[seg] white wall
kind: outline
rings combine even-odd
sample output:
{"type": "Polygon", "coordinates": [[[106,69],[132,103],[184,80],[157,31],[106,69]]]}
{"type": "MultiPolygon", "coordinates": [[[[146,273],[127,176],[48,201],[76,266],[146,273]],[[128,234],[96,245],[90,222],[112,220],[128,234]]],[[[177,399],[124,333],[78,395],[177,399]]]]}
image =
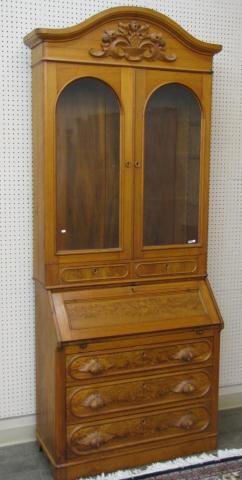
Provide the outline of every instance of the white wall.
{"type": "Polygon", "coordinates": [[[34,305],[32,276],[32,211],[31,172],[31,83],[30,50],[22,43],[22,37],[36,27],[63,27],[77,23],[101,10],[122,4],[143,6],[155,9],[169,16],[195,36],[203,40],[223,44],[223,51],[214,58],[214,77],[210,201],[209,244],[209,277],[225,320],[225,330],[223,334],[221,360],[221,384],[224,392],[242,392],[242,369],[241,354],[242,320],[242,159],[241,151],[242,113],[242,49],[240,31],[242,24],[242,2],[238,0],[172,0],[119,1],[93,0],[86,1],[73,0],[2,0],[0,51],[0,61],[2,65],[2,101],[0,112],[3,127],[0,145],[1,154],[0,171],[1,197],[0,216],[1,274],[0,309],[1,318],[0,353],[0,417],[4,419],[35,414],[34,336],[34,305]]]}

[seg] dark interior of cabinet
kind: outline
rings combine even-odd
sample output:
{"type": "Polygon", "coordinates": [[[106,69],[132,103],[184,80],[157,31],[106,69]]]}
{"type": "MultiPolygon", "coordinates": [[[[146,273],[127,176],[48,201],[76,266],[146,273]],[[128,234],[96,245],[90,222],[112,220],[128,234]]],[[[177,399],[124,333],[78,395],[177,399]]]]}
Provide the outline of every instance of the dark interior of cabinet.
{"type": "Polygon", "coordinates": [[[145,113],[144,190],[144,223],[143,240],[145,246],[156,246],[164,244],[198,243],[199,207],[199,180],[200,158],[200,134],[201,110],[197,100],[191,91],[181,85],[171,84],[159,88],[151,96],[148,102],[145,113]]]}
{"type": "Polygon", "coordinates": [[[102,81],[92,78],[83,78],[75,81],[65,88],[58,100],[56,114],[56,127],[57,131],[56,148],[57,178],[57,250],[105,249],[119,247],[119,204],[120,136],[120,109],[118,100],[114,92],[102,81]]]}

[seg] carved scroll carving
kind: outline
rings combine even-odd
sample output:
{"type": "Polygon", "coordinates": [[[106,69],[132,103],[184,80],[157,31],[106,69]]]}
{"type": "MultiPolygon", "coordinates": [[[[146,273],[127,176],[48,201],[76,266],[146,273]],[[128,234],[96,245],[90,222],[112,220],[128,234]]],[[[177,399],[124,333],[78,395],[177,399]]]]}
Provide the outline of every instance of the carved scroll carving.
{"type": "Polygon", "coordinates": [[[196,386],[194,382],[194,381],[187,380],[183,380],[183,381],[174,387],[173,388],[173,392],[178,393],[183,393],[188,394],[193,392],[196,390],[196,386]]]}
{"type": "Polygon", "coordinates": [[[183,416],[175,423],[175,426],[178,428],[189,430],[194,426],[196,419],[193,415],[188,414],[183,416]]]}
{"type": "Polygon", "coordinates": [[[101,373],[103,371],[103,367],[99,361],[97,360],[99,359],[91,359],[88,363],[84,364],[80,369],[81,372],[90,373],[94,375],[97,374],[101,373]]]}
{"type": "Polygon", "coordinates": [[[105,406],[105,401],[99,393],[93,393],[87,397],[82,403],[83,406],[94,410],[101,408],[105,406]]]}
{"type": "Polygon", "coordinates": [[[145,23],[143,24],[134,21],[128,23],[118,22],[118,26],[116,30],[110,30],[104,31],[101,41],[101,50],[96,50],[92,48],[89,51],[90,55],[97,57],[105,57],[110,56],[116,59],[120,59],[124,58],[129,61],[137,62],[143,60],[155,61],[157,60],[169,62],[172,62],[176,60],[176,55],[173,53],[168,53],[166,50],[166,43],[163,37],[162,33],[150,32],[150,25],[145,23]]]}
{"type": "Polygon", "coordinates": [[[182,349],[172,356],[172,357],[174,360],[178,360],[188,362],[192,361],[195,356],[196,356],[196,352],[192,348],[188,347],[183,349],[182,349]]]}

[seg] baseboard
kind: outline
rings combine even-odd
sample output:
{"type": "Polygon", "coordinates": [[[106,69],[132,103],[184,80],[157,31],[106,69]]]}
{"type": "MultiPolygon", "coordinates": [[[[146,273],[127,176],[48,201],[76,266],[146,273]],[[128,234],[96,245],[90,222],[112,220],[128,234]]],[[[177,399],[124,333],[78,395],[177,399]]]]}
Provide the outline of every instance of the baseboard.
{"type": "MultiPolygon", "coordinates": [[[[0,447],[5,446],[23,443],[30,442],[35,440],[35,415],[29,415],[25,416],[5,419],[0,420],[0,447]]],[[[235,408],[242,407],[242,385],[234,385],[236,386],[221,387],[219,393],[219,409],[222,410],[235,408]]]]}
{"type": "Polygon", "coordinates": [[[35,426],[36,420],[35,415],[24,416],[4,419],[0,419],[0,447],[17,444],[30,442],[35,440],[35,426]]]}
{"type": "Polygon", "coordinates": [[[233,386],[221,387],[219,391],[219,410],[222,410],[235,408],[242,407],[242,385],[235,385],[233,386]]]}

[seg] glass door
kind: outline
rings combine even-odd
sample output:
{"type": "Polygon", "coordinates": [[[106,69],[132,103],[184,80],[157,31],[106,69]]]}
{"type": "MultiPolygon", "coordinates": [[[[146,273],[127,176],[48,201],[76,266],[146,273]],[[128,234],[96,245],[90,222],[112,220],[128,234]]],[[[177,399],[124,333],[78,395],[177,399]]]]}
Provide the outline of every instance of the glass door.
{"type": "Polygon", "coordinates": [[[57,106],[57,228],[57,251],[104,249],[120,248],[119,200],[120,196],[120,105],[117,97],[110,87],[100,80],[92,78],[83,78],[74,81],[64,90],[59,99],[57,106]]]}
{"type": "Polygon", "coordinates": [[[187,254],[189,247],[200,247],[202,242],[201,213],[202,203],[200,186],[202,173],[201,166],[202,142],[202,111],[199,97],[202,91],[201,77],[192,75],[163,72],[137,72],[136,80],[137,96],[140,100],[137,106],[137,121],[135,165],[135,195],[136,199],[135,216],[135,257],[150,258],[167,254],[167,249],[180,250],[187,254]],[[142,131],[143,142],[140,142],[140,131],[142,131]]]}
{"type": "MultiPolygon", "coordinates": [[[[130,257],[132,245],[131,234],[131,191],[133,170],[127,167],[126,159],[129,154],[125,145],[126,132],[129,128],[129,114],[125,97],[128,93],[122,89],[121,75],[121,69],[114,69],[112,74],[103,68],[101,77],[92,76],[92,67],[87,67],[85,76],[83,66],[79,77],[75,68],[75,79],[69,82],[61,89],[56,106],[56,229],[55,250],[57,255],[61,255],[63,261],[65,255],[70,256],[81,256],[87,260],[109,260],[130,257]]],[[[68,72],[71,78],[72,71],[71,67],[68,72]]]]}

